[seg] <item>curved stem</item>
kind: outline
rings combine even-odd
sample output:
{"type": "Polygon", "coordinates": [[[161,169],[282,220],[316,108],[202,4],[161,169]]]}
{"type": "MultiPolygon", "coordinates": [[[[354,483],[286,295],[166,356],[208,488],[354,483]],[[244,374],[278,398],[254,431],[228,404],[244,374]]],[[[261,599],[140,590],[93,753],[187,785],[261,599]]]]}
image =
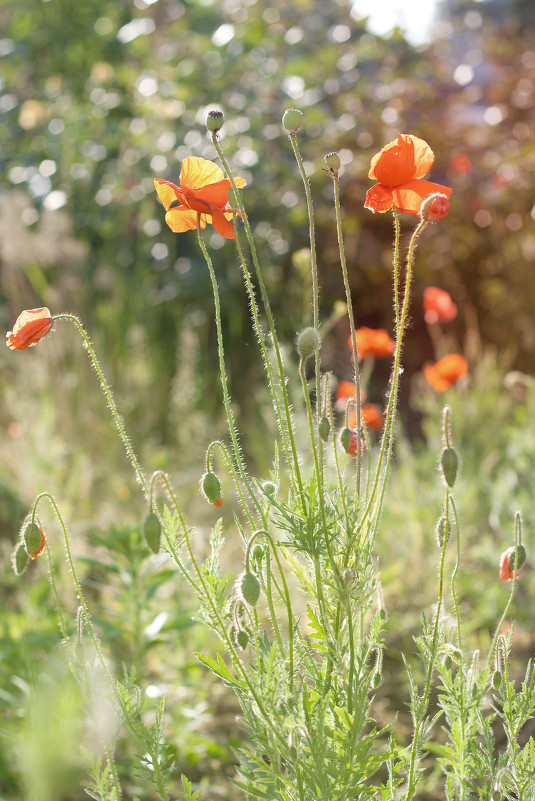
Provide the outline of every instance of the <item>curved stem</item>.
{"type": "Polygon", "coordinates": [[[497,641],[502,627],[513,601],[516,588],[517,579],[516,558],[517,560],[518,547],[521,543],[522,533],[522,522],[520,512],[515,512],[515,523],[514,527],[515,537],[515,554],[513,568],[513,575],[511,589],[506,606],[496,628],[489,652],[487,667],[490,669],[495,652],[497,641]]]}
{"type": "Polygon", "coordinates": [[[82,324],[80,319],[73,315],[65,313],[52,316],[54,321],[61,320],[67,320],[73,323],[81,335],[93,366],[97,374],[111,413],[128,456],[135,471],[138,480],[142,487],[147,499],[149,494],[147,483],[139,462],[134,452],[119,414],[110,388],[106,381],[89,337],[82,324]]]}
{"type": "Polygon", "coordinates": [[[202,237],[200,223],[201,215],[197,213],[197,231],[198,241],[209,270],[213,293],[218,346],[218,351],[221,383],[223,395],[223,400],[230,434],[233,446],[235,460],[242,480],[257,510],[261,515],[261,507],[253,491],[247,475],[231,407],[227,375],[224,358],[224,351],[218,286],[212,262],[202,237]]]}
{"type": "MultiPolygon", "coordinates": [[[[242,492],[238,476],[231,458],[226,447],[222,441],[213,441],[208,446],[206,454],[206,465],[207,471],[211,471],[211,454],[214,447],[219,447],[225,459],[227,466],[232,474],[238,495],[239,495],[242,507],[245,512],[252,527],[254,527],[254,522],[244,498],[242,492]]],[[[260,508],[258,504],[256,508],[260,508]]]]}

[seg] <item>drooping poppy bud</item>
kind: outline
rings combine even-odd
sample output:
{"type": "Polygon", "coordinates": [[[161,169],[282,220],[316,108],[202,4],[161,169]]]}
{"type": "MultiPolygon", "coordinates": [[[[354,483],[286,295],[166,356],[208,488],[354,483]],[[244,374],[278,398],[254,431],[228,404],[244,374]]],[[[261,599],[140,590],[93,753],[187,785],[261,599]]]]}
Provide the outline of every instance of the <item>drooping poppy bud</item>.
{"type": "Polygon", "coordinates": [[[46,537],[43,531],[43,529],[34,522],[29,522],[24,529],[23,537],[28,556],[33,560],[43,552],[46,542],[46,537]]]}
{"type": "Polygon", "coordinates": [[[155,513],[149,512],[144,518],[142,526],[142,532],[148,547],[156,555],[159,551],[160,547],[161,529],[161,525],[159,520],[155,513]]]}
{"type": "Polygon", "coordinates": [[[456,479],[458,467],[458,458],[455,449],[451,447],[446,447],[442,450],[440,462],[444,478],[450,489],[454,486],[456,479]]]}
{"type": "Polygon", "coordinates": [[[239,646],[243,651],[247,647],[249,640],[249,636],[247,632],[243,629],[238,631],[236,639],[239,646]]]}
{"type": "Polygon", "coordinates": [[[22,575],[28,564],[28,554],[24,542],[19,541],[12,552],[11,561],[13,570],[16,576],[22,575]]]}
{"type": "Polygon", "coordinates": [[[324,442],[328,441],[330,434],[330,423],[329,419],[324,415],[320,420],[318,426],[318,431],[321,438],[324,442]]]}
{"type": "Polygon", "coordinates": [[[426,204],[423,214],[425,220],[429,222],[436,222],[442,220],[448,213],[450,205],[448,197],[443,194],[436,194],[433,198],[430,203],[426,204]]]}
{"type": "Polygon", "coordinates": [[[201,480],[201,487],[203,493],[209,502],[219,508],[223,503],[221,496],[221,485],[219,480],[215,473],[208,471],[203,476],[201,480]]]}
{"type": "Polygon", "coordinates": [[[7,332],[6,337],[6,344],[12,350],[16,349],[20,350],[24,350],[35,345],[43,337],[47,334],[52,325],[52,320],[49,308],[43,307],[29,310],[25,310],[20,314],[15,323],[12,331],[7,332]]]}
{"type": "MultiPolygon", "coordinates": [[[[500,578],[502,582],[506,582],[514,578],[515,557],[515,546],[512,546],[500,555],[500,578]]],[[[518,570],[524,563],[526,559],[526,551],[523,545],[519,545],[516,549],[516,569],[518,570]]]]}
{"type": "MultiPolygon", "coordinates": [[[[345,451],[350,455],[356,455],[358,447],[358,440],[356,431],[347,427],[341,429],[340,438],[340,442],[345,451]]],[[[360,446],[361,454],[364,449],[364,441],[361,440],[360,446]]]]}
{"type": "Polygon", "coordinates": [[[251,607],[255,607],[258,602],[260,595],[260,584],[256,576],[250,572],[244,572],[238,577],[237,584],[238,595],[251,607]]]}

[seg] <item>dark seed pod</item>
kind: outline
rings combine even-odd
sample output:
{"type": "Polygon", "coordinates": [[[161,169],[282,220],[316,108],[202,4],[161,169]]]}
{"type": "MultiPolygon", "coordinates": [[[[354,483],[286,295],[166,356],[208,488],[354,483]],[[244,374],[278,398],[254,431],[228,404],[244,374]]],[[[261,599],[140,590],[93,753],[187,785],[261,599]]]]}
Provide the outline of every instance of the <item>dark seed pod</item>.
{"type": "Polygon", "coordinates": [[[145,517],[142,526],[142,532],[148,547],[153,553],[157,554],[160,548],[161,526],[157,516],[153,512],[149,512],[145,517]]]}
{"type": "Polygon", "coordinates": [[[451,447],[446,447],[442,450],[441,457],[441,466],[445,481],[450,488],[454,486],[456,479],[458,467],[458,459],[456,451],[451,447]]]}

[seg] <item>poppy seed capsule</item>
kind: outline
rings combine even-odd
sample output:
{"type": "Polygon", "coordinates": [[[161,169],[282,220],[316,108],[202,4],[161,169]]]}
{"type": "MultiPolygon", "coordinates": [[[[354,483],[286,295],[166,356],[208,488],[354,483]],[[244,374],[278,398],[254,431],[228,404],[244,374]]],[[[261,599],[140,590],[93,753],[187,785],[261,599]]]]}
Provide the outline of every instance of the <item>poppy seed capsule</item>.
{"type": "Polygon", "coordinates": [[[440,462],[443,474],[446,482],[451,489],[454,486],[456,479],[458,467],[458,459],[456,451],[451,447],[446,447],[442,450],[440,462]]]}
{"type": "Polygon", "coordinates": [[[252,573],[248,572],[244,572],[239,576],[237,584],[238,592],[245,602],[251,607],[255,607],[260,597],[260,585],[256,576],[252,573]]]}
{"type": "Polygon", "coordinates": [[[341,161],[338,152],[333,152],[328,154],[324,158],[325,162],[328,168],[334,172],[338,172],[341,165],[341,161]]]}
{"type": "Polygon", "coordinates": [[[330,423],[327,417],[323,416],[320,420],[318,426],[318,431],[321,438],[324,442],[328,441],[330,433],[330,423]]]}
{"type": "Polygon", "coordinates": [[[301,358],[305,360],[312,356],[319,349],[320,341],[317,331],[312,327],[307,327],[298,334],[296,342],[297,350],[301,358]]]}
{"type": "Polygon", "coordinates": [[[34,522],[30,522],[25,526],[23,537],[27,552],[31,559],[35,559],[43,550],[45,540],[43,530],[34,522]]]}
{"type": "Polygon", "coordinates": [[[13,569],[16,576],[20,576],[25,570],[28,564],[28,555],[24,544],[21,540],[16,546],[12,554],[12,558],[11,560],[13,569]]]}
{"type": "Polygon", "coordinates": [[[282,123],[285,129],[290,133],[296,132],[300,127],[302,123],[303,115],[301,111],[297,109],[292,108],[285,111],[282,119],[282,123]]]}
{"type": "Polygon", "coordinates": [[[155,513],[149,512],[145,517],[142,526],[142,532],[147,545],[152,552],[156,554],[159,553],[161,532],[161,525],[155,513]]]}
{"type": "Polygon", "coordinates": [[[221,495],[221,486],[218,477],[213,472],[209,471],[202,476],[201,485],[202,491],[209,502],[220,506],[222,502],[221,495]]]}
{"type": "Polygon", "coordinates": [[[206,124],[208,131],[217,133],[221,128],[223,124],[224,120],[224,115],[222,111],[217,110],[213,110],[208,113],[206,124]]]}

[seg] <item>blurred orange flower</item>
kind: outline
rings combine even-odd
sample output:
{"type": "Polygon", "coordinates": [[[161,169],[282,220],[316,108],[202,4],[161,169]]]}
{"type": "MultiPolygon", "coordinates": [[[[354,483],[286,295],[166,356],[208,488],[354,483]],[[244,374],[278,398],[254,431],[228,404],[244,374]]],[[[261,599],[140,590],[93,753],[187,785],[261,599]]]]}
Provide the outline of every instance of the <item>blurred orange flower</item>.
{"type": "MultiPolygon", "coordinates": [[[[378,432],[382,430],[384,420],[383,415],[377,405],[372,403],[362,405],[361,410],[361,416],[363,422],[369,430],[378,432]]],[[[349,412],[348,419],[348,428],[355,428],[357,424],[356,411],[353,407],[349,412]]]]}
{"type": "MultiPolygon", "coordinates": [[[[521,545],[519,545],[517,550],[514,545],[501,554],[500,559],[500,578],[502,582],[506,582],[514,578],[513,566],[515,562],[515,550],[516,552],[516,563],[519,568],[524,564],[526,557],[526,549],[521,545]]],[[[519,574],[517,570],[516,578],[518,578],[519,574]]]]}
{"type": "Polygon", "coordinates": [[[418,214],[423,201],[431,194],[438,192],[449,198],[453,189],[431,182],[422,180],[433,164],[435,156],[428,144],[423,140],[411,135],[399,134],[397,139],[389,143],[377,154],[372,159],[369,173],[369,177],[379,182],[368,190],[364,207],[374,212],[386,212],[393,206],[396,210],[409,214],[418,214]]]}
{"type": "MultiPolygon", "coordinates": [[[[155,179],[155,186],[158,196],[166,211],[165,221],[174,233],[197,229],[197,215],[200,214],[200,227],[205,228],[207,223],[211,223],[216,231],[224,238],[234,239],[234,231],[232,223],[233,213],[228,201],[228,193],[231,186],[230,180],[226,179],[221,169],[214,162],[198,157],[189,157],[183,160],[179,178],[180,186],[162,179],[155,179]]],[[[235,178],[235,183],[238,188],[245,186],[247,182],[241,178],[235,178]]]]}
{"type": "Polygon", "coordinates": [[[15,349],[24,350],[34,345],[49,332],[52,322],[51,313],[47,307],[28,310],[24,310],[19,316],[16,321],[12,331],[7,332],[6,337],[6,344],[11,350],[15,349]]]}
{"type": "Polygon", "coordinates": [[[460,152],[453,155],[450,160],[449,165],[452,170],[457,173],[463,175],[470,173],[472,169],[472,163],[468,155],[462,152],[460,152]]]}
{"type": "Polygon", "coordinates": [[[443,392],[456,382],[468,372],[468,364],[466,359],[462,356],[458,354],[449,354],[434,364],[424,367],[424,373],[426,378],[430,385],[438,392],[443,392]]]}
{"type": "MultiPolygon", "coordinates": [[[[356,338],[358,357],[359,361],[364,358],[371,356],[377,358],[386,358],[392,355],[395,350],[395,343],[391,338],[385,329],[372,329],[364,326],[356,330],[356,338]]],[[[352,348],[352,338],[349,336],[348,343],[349,347],[352,348]]]]}
{"type": "Polygon", "coordinates": [[[427,324],[450,322],[457,316],[457,306],[453,301],[449,293],[437,287],[430,286],[424,289],[423,300],[424,317],[427,324]]]}

